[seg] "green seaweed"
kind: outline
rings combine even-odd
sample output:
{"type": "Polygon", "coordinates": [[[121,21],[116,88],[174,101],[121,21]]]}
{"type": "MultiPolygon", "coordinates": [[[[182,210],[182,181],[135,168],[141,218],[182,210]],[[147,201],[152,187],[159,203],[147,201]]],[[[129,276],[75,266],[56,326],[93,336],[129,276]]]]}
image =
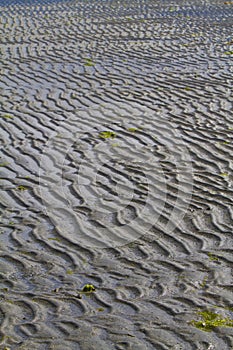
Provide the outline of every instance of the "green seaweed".
{"type": "Polygon", "coordinates": [[[61,242],[61,239],[57,237],[49,237],[48,240],[54,241],[61,242]]]}
{"type": "Polygon", "coordinates": [[[94,61],[93,63],[92,59],[88,58],[84,58],[84,62],[85,60],[84,65],[87,66],[91,66],[89,67],[94,66],[94,61]]]}
{"type": "Polygon", "coordinates": [[[224,173],[220,173],[220,177],[221,176],[225,177],[228,176],[228,173],[226,172],[224,173]]]}
{"type": "Polygon", "coordinates": [[[213,331],[215,327],[233,327],[233,320],[229,318],[222,318],[219,314],[206,310],[207,311],[203,311],[196,313],[201,316],[202,320],[196,321],[197,320],[193,320],[189,323],[191,324],[202,331],[209,332],[213,331]]]}
{"type": "Polygon", "coordinates": [[[229,55],[233,55],[233,51],[228,51],[224,52],[224,54],[229,55]]]}
{"type": "Polygon", "coordinates": [[[95,291],[97,289],[91,284],[87,284],[83,287],[82,292],[86,292],[90,293],[95,291]]]}
{"type": "Polygon", "coordinates": [[[208,280],[208,276],[205,276],[200,284],[200,285],[203,289],[206,285],[208,280]]]}
{"type": "Polygon", "coordinates": [[[100,307],[98,308],[97,309],[98,312],[103,312],[104,310],[104,308],[100,307]]]}
{"type": "Polygon", "coordinates": [[[220,259],[218,257],[214,255],[210,252],[207,253],[207,254],[210,260],[213,261],[217,261],[220,259]]]}
{"type": "Polygon", "coordinates": [[[181,87],[180,90],[190,91],[191,89],[191,88],[187,86],[185,87],[181,87]]]}
{"type": "Polygon", "coordinates": [[[230,142],[228,141],[224,141],[216,143],[219,145],[230,144],[230,142]]]}
{"type": "Polygon", "coordinates": [[[69,269],[66,271],[67,276],[68,275],[71,275],[75,272],[73,270],[69,269]]]}
{"type": "Polygon", "coordinates": [[[1,115],[2,118],[9,119],[13,119],[14,117],[12,115],[6,114],[5,115],[1,115]]]}
{"type": "Polygon", "coordinates": [[[109,138],[114,139],[116,137],[116,133],[112,131],[103,131],[99,133],[99,137],[104,139],[108,139],[109,138]]]}
{"type": "Polygon", "coordinates": [[[28,190],[26,189],[28,188],[22,185],[19,185],[18,187],[17,185],[17,190],[22,191],[28,190]]]}
{"type": "Polygon", "coordinates": [[[0,163],[0,167],[3,167],[9,165],[11,163],[5,162],[4,163],[0,163]]]}
{"type": "Polygon", "coordinates": [[[135,132],[139,129],[137,128],[132,127],[127,129],[129,132],[135,132]]]}

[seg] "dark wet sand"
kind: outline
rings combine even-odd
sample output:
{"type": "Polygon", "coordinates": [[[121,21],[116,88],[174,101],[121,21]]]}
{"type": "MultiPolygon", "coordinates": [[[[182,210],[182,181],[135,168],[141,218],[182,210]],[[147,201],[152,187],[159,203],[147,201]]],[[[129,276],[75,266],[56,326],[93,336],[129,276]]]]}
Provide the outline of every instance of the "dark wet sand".
{"type": "Polygon", "coordinates": [[[233,349],[233,329],[229,327],[213,328],[209,333],[197,328],[190,321],[202,319],[198,312],[207,310],[219,314],[219,318],[233,319],[232,284],[233,245],[232,228],[233,219],[232,196],[232,135],[233,131],[232,104],[232,2],[214,1],[119,1],[6,2],[0,6],[1,14],[0,34],[1,70],[0,86],[1,158],[0,299],[0,349],[71,350],[121,349],[146,350],[218,350],[233,349]],[[94,284],[96,291],[79,299],[78,293],[86,283],[94,284]],[[99,134],[109,130],[111,134],[99,134]]]}

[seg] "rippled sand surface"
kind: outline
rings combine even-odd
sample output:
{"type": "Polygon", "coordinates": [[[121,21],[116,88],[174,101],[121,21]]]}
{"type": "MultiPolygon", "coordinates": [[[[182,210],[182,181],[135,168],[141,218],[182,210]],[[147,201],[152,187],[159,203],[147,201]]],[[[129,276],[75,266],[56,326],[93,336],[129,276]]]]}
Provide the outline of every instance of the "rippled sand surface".
{"type": "Polygon", "coordinates": [[[1,75],[0,80],[1,165],[0,290],[0,349],[108,350],[113,349],[154,350],[179,349],[218,350],[233,349],[233,285],[232,266],[233,262],[232,141],[233,126],[232,107],[232,1],[204,1],[84,1],[7,1],[0,4],[1,75]],[[222,320],[221,327],[214,327],[198,311],[222,320]],[[80,293],[85,284],[93,284],[97,290],[92,293],[80,293]]]}

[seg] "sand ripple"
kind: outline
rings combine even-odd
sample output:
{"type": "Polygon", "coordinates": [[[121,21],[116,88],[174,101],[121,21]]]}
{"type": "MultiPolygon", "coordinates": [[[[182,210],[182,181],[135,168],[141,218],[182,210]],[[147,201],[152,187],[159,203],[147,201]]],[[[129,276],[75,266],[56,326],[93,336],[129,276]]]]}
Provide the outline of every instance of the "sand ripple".
{"type": "Polygon", "coordinates": [[[1,58],[0,99],[1,147],[0,310],[0,349],[54,349],[58,350],[125,349],[143,350],[162,349],[233,349],[233,328],[218,327],[207,333],[198,329],[189,321],[201,319],[196,313],[207,309],[232,320],[232,217],[232,129],[232,3],[219,1],[180,1],[176,5],[168,1],[10,1],[1,4],[0,45],[1,58]],[[96,286],[96,293],[78,295],[87,282],[96,286]]]}

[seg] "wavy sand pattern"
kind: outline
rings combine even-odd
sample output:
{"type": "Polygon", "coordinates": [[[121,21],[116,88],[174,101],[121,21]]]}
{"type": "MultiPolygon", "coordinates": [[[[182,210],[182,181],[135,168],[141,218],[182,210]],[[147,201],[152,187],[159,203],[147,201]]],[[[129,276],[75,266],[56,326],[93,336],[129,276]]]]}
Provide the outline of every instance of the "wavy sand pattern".
{"type": "Polygon", "coordinates": [[[232,286],[233,243],[232,232],[233,211],[232,204],[232,129],[232,2],[206,1],[87,1],[11,1],[1,4],[0,46],[1,56],[1,108],[0,115],[2,148],[0,161],[1,171],[0,349],[72,350],[119,349],[148,350],[181,349],[216,350],[233,349],[233,327],[216,327],[207,332],[190,323],[201,318],[197,311],[213,311],[223,318],[233,319],[232,286]],[[96,286],[96,292],[79,297],[78,293],[87,282],[96,286]],[[109,138],[101,137],[103,131],[110,131],[109,138]]]}

